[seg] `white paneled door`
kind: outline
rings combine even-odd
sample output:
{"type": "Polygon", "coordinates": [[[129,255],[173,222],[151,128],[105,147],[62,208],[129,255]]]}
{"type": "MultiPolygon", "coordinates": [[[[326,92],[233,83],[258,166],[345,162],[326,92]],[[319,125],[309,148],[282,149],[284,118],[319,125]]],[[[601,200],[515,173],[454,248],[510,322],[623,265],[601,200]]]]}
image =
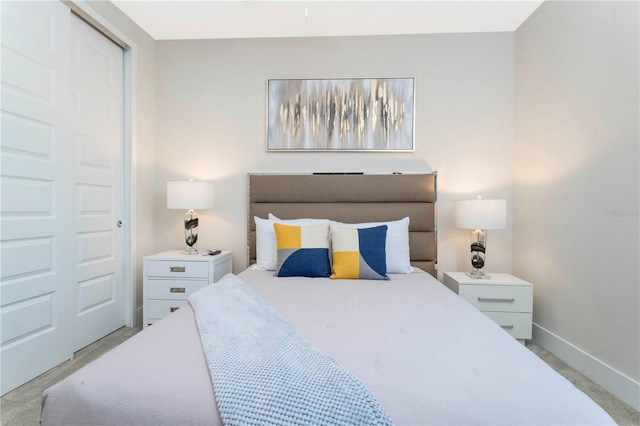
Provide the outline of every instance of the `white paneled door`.
{"type": "Polygon", "coordinates": [[[74,351],[124,325],[126,321],[123,274],[123,235],[116,223],[123,218],[122,102],[123,50],[71,14],[68,7],[57,1],[1,1],[1,36],[0,245],[0,395],[5,393],[72,357],[74,351]]]}
{"type": "Polygon", "coordinates": [[[69,46],[69,9],[60,2],[2,2],[1,130],[1,273],[0,302],[1,344],[0,351],[1,373],[0,383],[2,394],[73,356],[73,318],[74,302],[73,287],[59,284],[73,281],[73,260],[68,250],[73,246],[73,218],[68,209],[73,203],[73,153],[69,140],[71,136],[68,112],[70,107],[69,46]]]}
{"type": "Polygon", "coordinates": [[[123,50],[73,14],[71,20],[71,67],[73,142],[75,157],[74,171],[75,177],[75,238],[76,289],[75,350],[80,349],[120,327],[125,326],[126,318],[122,265],[123,241],[123,230],[120,226],[123,216],[123,50]]]}

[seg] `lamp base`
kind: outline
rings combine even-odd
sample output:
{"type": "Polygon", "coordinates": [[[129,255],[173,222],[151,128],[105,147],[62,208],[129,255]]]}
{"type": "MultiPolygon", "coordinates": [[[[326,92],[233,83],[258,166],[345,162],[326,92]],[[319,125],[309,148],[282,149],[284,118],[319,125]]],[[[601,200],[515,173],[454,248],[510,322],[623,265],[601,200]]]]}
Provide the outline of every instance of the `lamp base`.
{"type": "Polygon", "coordinates": [[[185,241],[186,245],[185,252],[187,254],[193,255],[198,253],[198,228],[199,222],[198,213],[191,209],[185,213],[184,218],[185,241]]]}
{"type": "Polygon", "coordinates": [[[479,279],[484,279],[482,278],[491,279],[483,271],[485,263],[485,255],[486,251],[487,235],[485,231],[480,229],[476,229],[470,233],[470,242],[471,240],[470,248],[472,271],[467,274],[470,278],[479,279]]]}

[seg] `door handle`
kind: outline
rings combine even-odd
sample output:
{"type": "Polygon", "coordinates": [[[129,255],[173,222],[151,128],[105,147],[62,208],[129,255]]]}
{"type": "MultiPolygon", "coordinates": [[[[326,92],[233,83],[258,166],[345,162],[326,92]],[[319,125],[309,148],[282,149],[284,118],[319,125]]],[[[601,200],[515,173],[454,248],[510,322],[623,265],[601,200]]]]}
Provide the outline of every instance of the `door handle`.
{"type": "Polygon", "coordinates": [[[118,220],[116,224],[118,228],[121,228],[123,226],[123,222],[120,220],[118,220]]]}

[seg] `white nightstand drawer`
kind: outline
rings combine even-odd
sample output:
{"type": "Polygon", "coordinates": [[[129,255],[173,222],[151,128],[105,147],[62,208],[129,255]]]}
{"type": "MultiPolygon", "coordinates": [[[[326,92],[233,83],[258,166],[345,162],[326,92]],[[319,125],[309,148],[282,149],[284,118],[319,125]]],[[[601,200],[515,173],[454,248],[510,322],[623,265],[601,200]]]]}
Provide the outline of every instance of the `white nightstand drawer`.
{"type": "Polygon", "coordinates": [[[186,299],[194,292],[205,287],[209,282],[205,280],[156,280],[150,279],[148,282],[146,295],[150,299],[186,299]]]}
{"type": "Polygon", "coordinates": [[[532,321],[532,313],[520,313],[498,312],[482,312],[501,326],[506,331],[514,337],[518,339],[531,339],[532,335],[532,329],[531,325],[532,321]]]}
{"type": "Polygon", "coordinates": [[[218,254],[213,256],[202,253],[189,255],[184,253],[184,250],[172,250],[147,256],[143,260],[143,324],[145,328],[150,324],[160,320],[186,303],[190,295],[208,285],[213,284],[228,273],[232,272],[233,253],[225,250],[218,254]]]}
{"type": "Polygon", "coordinates": [[[459,295],[471,303],[482,311],[517,312],[532,312],[532,288],[521,286],[502,286],[480,285],[459,285],[459,295]]]}
{"type": "Polygon", "coordinates": [[[147,301],[147,318],[162,318],[169,314],[173,312],[188,302],[187,300],[151,300],[151,299],[147,301]]]}
{"type": "Polygon", "coordinates": [[[185,278],[199,278],[208,279],[209,273],[209,263],[207,262],[176,261],[158,260],[151,260],[147,262],[146,276],[151,277],[162,277],[185,278]]]}

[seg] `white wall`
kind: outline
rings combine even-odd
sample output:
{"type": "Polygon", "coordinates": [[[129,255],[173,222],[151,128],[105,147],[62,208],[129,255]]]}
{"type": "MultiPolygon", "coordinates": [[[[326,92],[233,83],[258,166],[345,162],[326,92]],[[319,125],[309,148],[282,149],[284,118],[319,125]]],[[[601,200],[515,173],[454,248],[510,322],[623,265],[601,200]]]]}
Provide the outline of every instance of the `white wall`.
{"type": "Polygon", "coordinates": [[[534,337],[542,344],[639,409],[640,350],[639,191],[639,55],[638,2],[565,2],[547,1],[516,32],[516,106],[514,238],[514,273],[534,283],[534,337]]]}
{"type": "MultiPolygon", "coordinates": [[[[514,33],[406,36],[188,41],[161,41],[157,47],[157,179],[153,191],[156,209],[155,246],[158,251],[183,246],[182,212],[166,209],[165,181],[191,178],[216,182],[216,206],[213,211],[201,212],[200,248],[231,248],[234,252],[234,268],[237,273],[246,267],[246,176],[247,172],[390,171],[436,170],[438,174],[439,271],[469,270],[468,232],[452,228],[451,213],[453,200],[476,197],[512,199],[512,171],[514,72],[514,33]],[[392,77],[413,76],[416,80],[416,153],[267,153],[265,149],[266,81],[270,78],[314,78],[392,77]]],[[[511,228],[490,232],[487,265],[489,271],[511,271],[511,228]]]]}

